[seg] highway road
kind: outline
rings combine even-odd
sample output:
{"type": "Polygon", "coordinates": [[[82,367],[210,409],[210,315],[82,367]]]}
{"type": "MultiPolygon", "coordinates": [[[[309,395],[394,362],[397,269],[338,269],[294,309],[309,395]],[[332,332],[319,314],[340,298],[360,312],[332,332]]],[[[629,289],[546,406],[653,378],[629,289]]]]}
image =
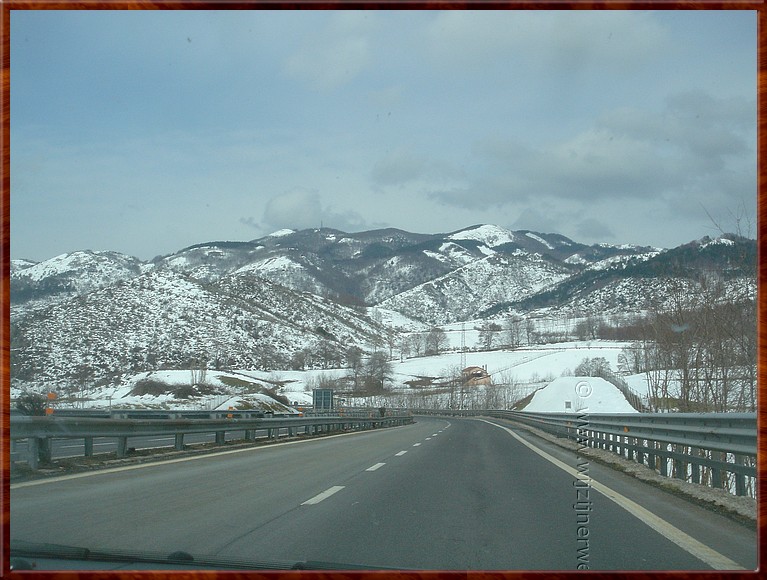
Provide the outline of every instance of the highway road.
{"type": "Polygon", "coordinates": [[[58,543],[104,550],[122,549],[185,553],[243,560],[299,561],[308,560],[411,569],[474,570],[668,570],[753,569],[757,566],[756,531],[600,465],[591,463],[500,421],[421,417],[412,425],[246,449],[27,482],[11,485],[11,540],[58,543]]]}

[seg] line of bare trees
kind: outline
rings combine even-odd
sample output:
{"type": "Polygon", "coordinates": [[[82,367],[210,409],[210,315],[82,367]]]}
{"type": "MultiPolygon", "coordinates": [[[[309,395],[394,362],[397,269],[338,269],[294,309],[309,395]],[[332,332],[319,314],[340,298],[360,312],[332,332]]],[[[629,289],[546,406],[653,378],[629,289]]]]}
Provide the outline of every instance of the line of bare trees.
{"type": "Polygon", "coordinates": [[[693,292],[687,284],[679,283],[672,293],[672,297],[665,307],[650,313],[644,327],[644,338],[624,351],[620,363],[627,372],[644,372],[647,378],[649,407],[654,411],[707,412],[752,411],[756,410],[757,350],[756,300],[747,296],[734,297],[726,295],[722,278],[712,275],[703,278],[693,292]]]}

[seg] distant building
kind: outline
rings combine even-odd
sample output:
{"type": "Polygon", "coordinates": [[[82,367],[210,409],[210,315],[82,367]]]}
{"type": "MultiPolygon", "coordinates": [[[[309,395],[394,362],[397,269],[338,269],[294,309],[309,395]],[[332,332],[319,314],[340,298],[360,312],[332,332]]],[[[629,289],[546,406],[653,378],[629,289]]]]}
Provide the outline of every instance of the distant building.
{"type": "Polygon", "coordinates": [[[462,370],[461,375],[463,384],[469,386],[484,385],[488,385],[492,383],[491,377],[487,372],[486,368],[477,366],[470,366],[462,370]]]}

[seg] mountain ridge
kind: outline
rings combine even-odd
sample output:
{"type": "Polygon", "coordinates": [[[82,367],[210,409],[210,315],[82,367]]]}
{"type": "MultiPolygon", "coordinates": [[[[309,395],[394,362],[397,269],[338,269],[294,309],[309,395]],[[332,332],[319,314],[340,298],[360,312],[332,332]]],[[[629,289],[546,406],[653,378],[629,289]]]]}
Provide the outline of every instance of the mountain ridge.
{"type": "Polygon", "coordinates": [[[557,234],[505,230],[496,226],[478,225],[442,234],[415,234],[392,228],[350,234],[333,229],[285,230],[248,242],[206,241],[146,262],[114,252],[82,250],[37,263],[15,260],[10,271],[11,301],[12,379],[15,383],[105,381],[120,373],[203,364],[213,367],[271,369],[304,367],[321,368],[344,364],[350,348],[357,347],[368,354],[382,349],[391,355],[409,332],[425,332],[431,327],[472,320],[500,321],[509,317],[578,316],[636,312],[662,304],[674,286],[693,293],[713,271],[737,299],[754,299],[756,289],[756,241],[735,236],[707,237],[667,250],[640,246],[584,245],[557,234]],[[397,318],[404,326],[382,323],[397,318]]]}

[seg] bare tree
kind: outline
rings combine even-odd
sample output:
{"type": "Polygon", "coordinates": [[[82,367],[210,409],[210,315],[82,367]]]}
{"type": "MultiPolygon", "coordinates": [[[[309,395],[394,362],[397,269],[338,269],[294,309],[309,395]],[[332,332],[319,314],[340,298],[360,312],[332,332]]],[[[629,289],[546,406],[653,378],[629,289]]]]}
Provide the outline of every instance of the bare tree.
{"type": "Polygon", "coordinates": [[[502,327],[496,323],[491,322],[487,322],[480,327],[479,328],[479,344],[481,349],[486,350],[490,350],[498,334],[502,329],[502,327]]]}
{"type": "Polygon", "coordinates": [[[360,388],[360,379],[363,369],[363,352],[358,346],[353,346],[348,349],[346,357],[347,362],[353,381],[353,390],[356,391],[360,388]]]}
{"type": "Polygon", "coordinates": [[[372,394],[375,393],[381,393],[386,390],[385,385],[386,381],[390,379],[392,375],[392,366],[385,353],[381,352],[375,352],[369,358],[365,367],[365,377],[367,392],[372,394]]]}
{"type": "Polygon", "coordinates": [[[516,315],[512,315],[504,321],[505,333],[504,331],[505,343],[512,348],[517,348],[522,344],[523,324],[522,318],[516,315]]]}
{"type": "Polygon", "coordinates": [[[426,356],[431,355],[438,354],[447,348],[448,340],[446,332],[442,328],[434,327],[426,334],[425,351],[426,356]]]}

